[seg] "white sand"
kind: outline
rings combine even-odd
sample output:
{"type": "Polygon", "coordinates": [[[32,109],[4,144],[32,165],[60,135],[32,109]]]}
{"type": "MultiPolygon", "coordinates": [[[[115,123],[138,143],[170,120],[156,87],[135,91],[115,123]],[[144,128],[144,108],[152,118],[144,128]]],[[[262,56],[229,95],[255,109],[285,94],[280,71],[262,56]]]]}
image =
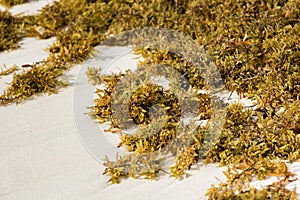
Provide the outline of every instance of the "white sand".
{"type": "MultiPolygon", "coordinates": [[[[82,144],[82,139],[78,133],[78,120],[74,119],[73,96],[74,88],[81,84],[80,82],[75,83],[76,78],[82,67],[92,66],[104,62],[110,62],[103,57],[97,56],[94,60],[90,60],[81,66],[75,66],[68,74],[68,79],[71,85],[53,96],[41,95],[19,105],[10,105],[6,107],[0,107],[0,196],[0,200],[21,199],[27,200],[44,199],[98,199],[118,200],[122,199],[167,200],[179,200],[183,199],[196,200],[203,198],[204,194],[211,184],[218,183],[217,179],[224,180],[222,170],[215,165],[199,166],[189,172],[191,176],[180,181],[168,178],[168,176],[162,176],[159,181],[135,180],[124,180],[121,184],[113,185],[107,183],[108,177],[102,175],[104,168],[86,149],[91,147],[82,144]]],[[[21,48],[13,51],[0,53],[0,65],[6,64],[8,66],[15,64],[21,65],[43,60],[48,54],[43,50],[52,43],[55,39],[39,40],[32,38],[26,38],[21,43],[21,48]]],[[[38,1],[16,7],[14,13],[28,10],[33,13],[40,9],[39,5],[49,1],[38,1]]],[[[100,55],[113,60],[121,59],[116,49],[108,49],[100,55]]],[[[0,93],[4,90],[11,79],[11,76],[0,78],[0,93]]],[[[294,163],[289,167],[293,172],[298,173],[297,177],[300,178],[300,163],[294,163]]],[[[252,183],[257,187],[271,182],[269,180],[262,183],[258,182],[252,183]]],[[[290,184],[291,190],[297,183],[299,195],[300,181],[290,184]]],[[[129,55],[127,62],[132,62],[129,55]]]]}

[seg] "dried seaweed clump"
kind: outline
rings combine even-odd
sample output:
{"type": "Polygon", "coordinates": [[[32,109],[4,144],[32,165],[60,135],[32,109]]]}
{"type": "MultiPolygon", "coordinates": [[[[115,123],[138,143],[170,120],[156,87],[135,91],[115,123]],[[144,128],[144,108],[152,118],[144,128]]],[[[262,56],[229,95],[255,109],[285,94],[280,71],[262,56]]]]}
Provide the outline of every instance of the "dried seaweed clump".
{"type": "Polygon", "coordinates": [[[235,90],[246,95],[251,98],[272,97],[262,99],[272,104],[271,109],[276,110],[281,103],[299,98],[299,40],[298,36],[299,30],[299,1],[250,1],[229,1],[225,2],[217,0],[211,1],[206,0],[180,1],[86,1],[74,0],[70,1],[63,0],[46,6],[41,10],[41,14],[25,20],[29,20],[30,27],[26,27],[27,34],[45,38],[56,35],[58,39],[50,49],[52,56],[52,61],[58,58],[66,62],[80,62],[87,58],[93,46],[98,44],[111,33],[117,34],[121,31],[148,26],[155,27],[175,29],[191,37],[206,48],[218,66],[228,89],[235,90]]]}
{"type": "Polygon", "coordinates": [[[195,38],[199,43],[204,45],[208,52],[213,58],[218,66],[228,89],[237,91],[264,104],[269,104],[270,112],[277,112],[281,105],[287,101],[291,101],[299,99],[299,50],[300,6],[299,1],[228,1],[224,2],[216,0],[217,1],[194,1],[189,3],[186,15],[186,22],[189,26],[182,25],[181,31],[195,33],[195,38]]]}
{"type": "MultiPolygon", "coordinates": [[[[240,104],[235,104],[228,106],[226,120],[221,135],[216,144],[205,156],[205,162],[217,162],[221,165],[228,165],[234,167],[227,174],[228,179],[226,183],[221,183],[218,189],[214,187],[209,190],[207,196],[211,199],[229,199],[233,198],[242,199],[248,198],[261,199],[269,198],[276,199],[296,199],[296,192],[285,189],[285,184],[294,180],[290,179],[294,174],[288,171],[287,165],[279,160],[282,159],[296,162],[300,157],[300,131],[299,127],[300,107],[299,100],[295,100],[290,103],[282,105],[282,110],[275,112],[269,112],[268,104],[256,103],[256,108],[251,107],[247,108],[240,104]],[[285,177],[284,179],[274,183],[261,190],[250,187],[246,182],[250,182],[255,177],[261,180],[271,176],[285,177]],[[241,173],[236,172],[241,169],[241,173]]],[[[126,158],[118,158],[116,164],[107,159],[105,164],[106,168],[105,173],[111,176],[110,182],[119,183],[121,178],[134,177],[157,178],[160,172],[166,173],[160,166],[153,163],[142,162],[142,164],[148,166],[141,175],[138,169],[141,163],[131,163],[131,168],[126,166],[126,161],[131,161],[126,158]]],[[[145,63],[163,63],[175,68],[185,76],[194,88],[203,89],[205,86],[202,79],[192,79],[198,74],[193,72],[193,67],[189,66],[186,62],[177,58],[170,53],[148,49],[144,50],[138,49],[135,51],[140,53],[144,56],[145,60],[138,65],[142,68],[145,63]]],[[[199,129],[199,130],[192,144],[183,152],[176,157],[176,162],[170,169],[170,175],[177,178],[181,178],[192,165],[198,162],[200,149],[208,127],[199,129]]],[[[121,73],[117,79],[114,75],[103,78],[101,82],[106,84],[106,89],[102,90],[101,97],[95,100],[98,104],[91,110],[95,114],[100,110],[102,111],[97,113],[106,119],[105,121],[112,120],[112,132],[118,127],[111,118],[111,108],[105,106],[110,105],[110,101],[114,86],[119,80],[121,73]],[[105,113],[105,116],[100,113],[105,113]]],[[[159,143],[152,143],[143,139],[120,134],[122,143],[119,145],[125,145],[128,151],[141,152],[146,152],[150,149],[156,149],[159,143]]],[[[201,106],[200,116],[206,116],[201,119],[210,119],[209,104],[209,97],[202,94],[199,98],[199,102],[201,106]]],[[[137,111],[134,116],[145,116],[145,108],[141,110],[135,109],[137,111]]],[[[143,93],[138,93],[135,98],[145,102],[143,98],[143,93]]],[[[154,98],[151,94],[147,99],[154,98]]],[[[167,128],[170,130],[176,130],[176,128],[167,128]]],[[[157,137],[155,141],[160,141],[157,137]]]]}
{"type": "Polygon", "coordinates": [[[252,188],[249,183],[253,179],[257,177],[251,173],[255,170],[250,167],[241,169],[234,166],[228,167],[227,171],[223,173],[226,175],[227,179],[226,183],[221,183],[217,186],[213,186],[209,189],[205,195],[207,200],[216,200],[235,199],[239,200],[254,199],[262,200],[267,199],[272,199],[279,200],[283,199],[290,200],[297,200],[296,188],[292,191],[288,190],[285,188],[288,183],[296,180],[292,177],[296,175],[288,171],[288,168],[285,162],[279,160],[275,160],[271,161],[267,159],[262,159],[261,161],[255,164],[256,171],[267,171],[269,175],[276,176],[278,180],[269,185],[265,186],[260,189],[252,188]]]}
{"type": "Polygon", "coordinates": [[[65,84],[60,84],[60,81],[53,80],[61,76],[71,67],[73,63],[80,63],[92,55],[93,46],[99,44],[105,37],[105,31],[111,18],[109,16],[108,5],[103,2],[94,2],[74,0],[70,1],[54,1],[53,5],[48,5],[44,7],[39,15],[19,18],[20,22],[20,29],[23,35],[34,36],[44,39],[52,36],[56,36],[56,41],[49,47],[49,56],[44,62],[48,64],[40,65],[35,73],[36,79],[30,80],[31,77],[26,70],[17,76],[15,76],[13,81],[9,86],[7,90],[2,94],[0,104],[5,105],[9,102],[18,102],[39,93],[50,93],[58,91],[51,88],[58,88],[65,84]],[[31,83],[29,84],[21,84],[19,89],[15,83],[31,83]],[[37,86],[39,87],[28,87],[31,85],[37,86]],[[51,83],[48,88],[49,79],[51,83]],[[56,67],[48,67],[48,65],[56,67]],[[44,72],[50,76],[46,75],[46,77],[44,72]]]}
{"type": "Polygon", "coordinates": [[[87,58],[93,46],[98,44],[111,33],[116,34],[121,31],[148,26],[155,27],[175,29],[191,37],[206,48],[218,66],[228,89],[237,91],[257,100],[263,96],[272,98],[263,98],[272,104],[271,109],[275,110],[283,102],[299,98],[299,40],[298,36],[299,30],[299,1],[293,1],[250,1],[229,1],[225,2],[217,0],[212,1],[204,0],[182,1],[86,1],[74,0],[70,1],[62,0],[42,8],[41,14],[31,18],[31,28],[26,27],[27,33],[42,38],[57,36],[58,40],[50,49],[53,54],[52,60],[59,58],[67,62],[80,62],[87,58]]]}
{"type": "Polygon", "coordinates": [[[19,42],[20,41],[20,37],[18,35],[18,28],[19,20],[11,15],[12,14],[7,11],[0,11],[0,51],[11,49],[17,47],[17,42],[19,42]]]}
{"type": "Polygon", "coordinates": [[[14,74],[13,80],[10,84],[8,89],[0,97],[0,103],[4,105],[12,102],[18,102],[23,99],[31,97],[33,94],[44,93],[48,92],[49,94],[56,93],[59,86],[61,87],[67,84],[63,81],[57,78],[63,75],[60,69],[50,63],[44,62],[40,63],[36,63],[27,67],[23,69],[23,72],[14,74]]]}
{"type": "Polygon", "coordinates": [[[0,0],[0,4],[5,5],[3,6],[8,6],[8,7],[16,5],[26,3],[30,1],[28,0],[0,0]]]}
{"type": "MultiPolygon", "coordinates": [[[[178,101],[174,94],[170,90],[165,90],[161,87],[156,85],[147,85],[138,88],[133,94],[129,103],[129,111],[131,116],[133,120],[136,124],[146,125],[151,123],[149,112],[149,108],[153,105],[159,104],[163,107],[168,117],[167,120],[167,124],[163,128],[158,134],[151,137],[141,139],[141,138],[134,136],[127,135],[125,134],[121,136],[121,142],[119,146],[124,145],[128,151],[133,152],[137,152],[141,153],[158,150],[166,144],[173,138],[176,126],[178,122],[180,115],[180,111],[178,101]]],[[[96,104],[92,109],[90,114],[100,123],[102,123],[111,120],[111,108],[110,103],[112,96],[111,97],[115,85],[118,81],[122,75],[121,74],[117,76],[102,76],[102,82],[106,84],[106,89],[98,89],[97,92],[99,98],[95,100],[96,104]]],[[[111,128],[119,128],[118,124],[112,119],[111,128]]]]}
{"type": "Polygon", "coordinates": [[[286,107],[282,113],[277,113],[277,115],[272,117],[272,113],[266,114],[258,109],[257,110],[245,109],[240,105],[232,105],[228,108],[226,122],[224,126],[222,135],[218,140],[217,144],[207,155],[207,161],[215,162],[219,162],[222,164],[234,164],[243,162],[254,163],[263,158],[267,158],[272,159],[279,158],[293,161],[299,159],[300,135],[299,125],[300,107],[299,101],[295,101],[295,102],[286,107]]]}
{"type": "MultiPolygon", "coordinates": [[[[167,118],[166,122],[162,128],[158,133],[149,137],[145,137],[125,134],[119,129],[119,125],[112,116],[111,100],[114,89],[117,83],[124,74],[104,75],[95,78],[99,74],[94,68],[89,68],[87,75],[91,82],[100,82],[103,86],[96,91],[98,98],[95,99],[95,106],[92,107],[90,114],[97,122],[101,124],[110,120],[111,129],[105,131],[119,132],[121,141],[119,147],[123,146],[127,151],[139,154],[156,151],[160,151],[163,147],[173,140],[177,130],[181,114],[177,97],[173,92],[157,85],[146,85],[138,87],[132,95],[128,104],[131,117],[136,124],[147,125],[152,123],[150,118],[149,111],[152,105],[161,105],[167,118]]],[[[157,178],[159,172],[166,170],[156,163],[149,163],[149,160],[138,161],[134,164],[135,161],[130,160],[131,166],[126,168],[129,157],[119,157],[117,163],[110,162],[107,158],[105,174],[110,174],[112,183],[119,183],[120,178],[131,177],[157,178]],[[140,170],[142,165],[146,169],[140,170]]],[[[199,129],[190,147],[183,152],[177,155],[177,161],[171,169],[170,175],[178,178],[184,174],[191,166],[197,162],[198,158],[197,152],[201,149],[201,143],[206,132],[206,128],[204,127],[199,129]],[[185,160],[184,165],[181,161],[185,160]]],[[[210,102],[209,95],[200,94],[198,101],[200,106],[199,115],[199,119],[208,119],[210,116],[210,102]]],[[[187,63],[178,59],[174,61],[173,66],[178,68],[178,70],[188,74],[194,73],[192,67],[185,70],[187,63]]],[[[203,80],[191,82],[193,86],[203,86],[203,80]]],[[[145,62],[149,63],[147,60],[139,63],[138,68],[144,67],[145,62]]],[[[172,63],[171,56],[164,61],[172,63]]],[[[146,135],[148,133],[139,132],[139,134],[146,135]]],[[[132,73],[129,70],[125,73],[132,73]]],[[[148,49],[143,52],[146,53],[148,49]]]]}
{"type": "Polygon", "coordinates": [[[285,189],[286,184],[282,184],[275,182],[261,189],[260,190],[253,187],[251,187],[247,189],[236,189],[226,184],[222,184],[218,187],[214,187],[210,189],[206,195],[208,200],[225,200],[229,199],[242,200],[254,199],[261,200],[269,199],[276,200],[297,200],[296,192],[285,189]]]}

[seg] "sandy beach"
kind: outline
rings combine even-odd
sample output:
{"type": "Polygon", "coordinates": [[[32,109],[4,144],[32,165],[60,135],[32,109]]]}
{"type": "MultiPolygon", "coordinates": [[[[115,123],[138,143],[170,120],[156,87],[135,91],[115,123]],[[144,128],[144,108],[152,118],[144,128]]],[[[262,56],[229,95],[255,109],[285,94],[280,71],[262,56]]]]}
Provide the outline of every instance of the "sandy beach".
{"type": "MultiPolygon", "coordinates": [[[[133,54],[125,54],[120,50],[103,47],[97,47],[100,53],[96,54],[95,58],[90,59],[80,65],[74,65],[65,78],[69,81],[69,86],[60,90],[58,94],[49,95],[45,94],[36,96],[17,105],[0,106],[0,200],[17,200],[54,199],[58,200],[75,199],[119,200],[123,199],[164,200],[182,200],[186,199],[193,200],[203,199],[205,193],[210,186],[226,179],[223,173],[224,168],[219,168],[216,164],[204,165],[200,163],[189,171],[190,177],[179,180],[163,175],[156,181],[128,179],[114,185],[107,182],[110,177],[102,175],[105,167],[93,155],[94,151],[100,149],[101,137],[97,138],[95,150],[93,150],[81,138],[85,128],[81,129],[84,117],[87,121],[87,116],[82,113],[83,120],[78,118],[78,110],[74,109],[74,92],[82,83],[77,79],[84,69],[90,66],[104,65],[116,60],[115,66],[121,64],[125,67],[134,63],[133,54]]],[[[35,38],[25,38],[20,43],[20,48],[0,53],[0,66],[5,65],[7,66],[29,64],[40,61],[46,58],[48,54],[46,50],[56,39],[39,40],[35,38]]],[[[52,2],[48,0],[40,0],[10,8],[13,14],[34,14],[43,6],[52,2]]],[[[297,194],[300,199],[300,163],[296,162],[288,165],[291,171],[297,174],[298,180],[289,184],[288,189],[293,189],[297,185],[297,194]]],[[[13,76],[0,77],[0,92],[6,89],[13,76]]],[[[256,181],[251,184],[258,188],[263,185],[268,185],[277,178],[272,178],[264,181],[256,181]]],[[[106,153],[113,155],[114,151],[106,153]]],[[[91,102],[91,98],[86,102],[91,102]]],[[[86,124],[86,129],[90,128],[86,124]]]]}

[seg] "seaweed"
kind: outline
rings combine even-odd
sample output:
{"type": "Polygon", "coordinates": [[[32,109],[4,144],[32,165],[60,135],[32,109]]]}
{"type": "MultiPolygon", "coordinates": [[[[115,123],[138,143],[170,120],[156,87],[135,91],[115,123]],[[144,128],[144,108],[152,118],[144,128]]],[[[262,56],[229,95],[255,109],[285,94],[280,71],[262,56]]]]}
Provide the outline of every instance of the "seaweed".
{"type": "Polygon", "coordinates": [[[21,4],[29,2],[29,0],[0,0],[0,4],[5,5],[3,6],[11,7],[12,6],[21,4]]]}
{"type": "MultiPolygon", "coordinates": [[[[52,37],[58,38],[49,49],[49,56],[44,62],[36,63],[19,73],[14,75],[12,83],[0,98],[0,105],[17,102],[30,98],[37,94],[58,92],[59,88],[67,85],[63,78],[64,73],[71,68],[74,63],[81,63],[93,55],[93,48],[111,35],[136,28],[147,27],[154,27],[172,29],[191,37],[198,44],[204,47],[216,64],[228,91],[237,91],[239,95],[255,101],[254,107],[246,108],[239,104],[227,106],[226,122],[222,130],[222,134],[212,149],[205,155],[199,155],[203,140],[206,135],[209,124],[199,129],[191,145],[176,155],[174,164],[170,169],[170,175],[180,179],[194,164],[204,159],[206,163],[214,162],[228,166],[232,165],[243,173],[237,173],[233,168],[228,173],[228,181],[215,188],[210,189],[208,195],[212,199],[235,199],[296,198],[294,193],[284,189],[286,181],[292,176],[281,162],[273,162],[279,159],[294,161],[299,160],[300,150],[300,106],[299,102],[300,86],[300,42],[299,38],[300,24],[300,0],[270,1],[249,1],[193,0],[173,1],[162,0],[156,1],[98,0],[94,1],[62,0],[45,6],[37,16],[13,17],[7,12],[1,12],[0,23],[1,37],[0,50],[14,48],[22,36],[34,36],[42,39],[52,37]],[[259,191],[243,182],[237,185],[238,181],[250,181],[254,175],[261,179],[276,175],[285,177],[284,181],[279,181],[259,191]]],[[[139,88],[131,99],[131,115],[137,124],[151,124],[149,109],[153,104],[157,103],[164,107],[169,121],[159,134],[146,138],[134,137],[123,134],[117,121],[111,117],[111,96],[115,86],[123,74],[114,74],[110,76],[101,76],[99,71],[91,68],[86,72],[92,84],[104,84],[105,88],[97,90],[98,97],[89,115],[100,123],[111,121],[111,127],[108,131],[120,133],[121,145],[129,151],[136,153],[158,151],[172,140],[177,129],[179,112],[174,112],[178,107],[178,102],[171,92],[154,85],[139,88]],[[148,91],[146,97],[142,91],[148,91]],[[144,101],[150,98],[154,101],[144,101]]],[[[142,55],[146,59],[141,64],[166,64],[181,73],[195,90],[207,90],[205,81],[190,63],[171,52],[149,49],[134,49],[135,53],[142,55]]],[[[166,173],[165,169],[156,163],[149,163],[148,159],[131,160],[132,167],[127,167],[128,157],[117,157],[117,163],[107,160],[105,174],[111,176],[110,182],[119,183],[121,178],[127,177],[156,179],[160,173],[166,173]]],[[[212,115],[210,94],[200,94],[196,95],[200,106],[199,119],[208,121],[212,115]]]]}
{"type": "Polygon", "coordinates": [[[17,44],[20,40],[18,29],[19,20],[11,15],[12,14],[7,11],[0,11],[0,51],[16,48],[18,46],[17,44]]]}

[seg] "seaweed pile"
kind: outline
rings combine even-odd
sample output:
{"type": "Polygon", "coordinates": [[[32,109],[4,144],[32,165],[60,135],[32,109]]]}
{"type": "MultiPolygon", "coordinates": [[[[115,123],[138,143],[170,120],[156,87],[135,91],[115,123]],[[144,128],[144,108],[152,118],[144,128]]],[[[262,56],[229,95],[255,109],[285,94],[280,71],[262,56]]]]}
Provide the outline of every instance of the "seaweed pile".
{"type": "MultiPolygon", "coordinates": [[[[203,157],[198,155],[209,125],[199,129],[191,145],[176,158],[176,163],[170,168],[170,175],[178,178],[183,176],[192,165],[203,159],[208,163],[214,162],[228,166],[227,182],[211,188],[207,194],[207,199],[267,199],[296,199],[295,191],[285,190],[286,184],[293,180],[293,174],[289,172],[283,159],[291,162],[300,161],[300,37],[300,0],[275,1],[277,0],[252,1],[234,0],[225,1],[217,0],[157,0],[136,1],[126,0],[61,0],[44,7],[39,15],[18,17],[11,16],[8,12],[0,12],[0,51],[18,47],[16,43],[26,36],[33,36],[42,39],[53,37],[57,39],[48,50],[50,54],[46,60],[36,63],[15,73],[12,82],[0,97],[0,105],[20,102],[40,93],[55,93],[67,85],[63,75],[76,63],[81,63],[93,55],[93,48],[112,35],[136,28],[149,27],[172,29],[187,35],[204,48],[216,64],[228,91],[235,92],[255,102],[255,107],[246,108],[239,104],[230,105],[227,109],[226,120],[220,137],[212,149],[203,157]],[[279,181],[259,191],[249,187],[248,183],[254,178],[263,179],[270,176],[279,176],[279,181]]],[[[149,105],[161,104],[167,114],[168,122],[159,134],[149,138],[139,138],[120,133],[121,143],[128,151],[137,153],[157,151],[175,136],[179,116],[177,99],[172,92],[155,85],[138,88],[132,97],[130,106],[131,116],[137,124],[150,124],[149,105]]],[[[133,50],[143,56],[147,64],[166,64],[174,68],[186,78],[194,89],[205,89],[205,82],[188,62],[170,52],[147,48],[133,50]]],[[[100,123],[111,121],[111,132],[119,126],[110,118],[111,112],[110,99],[115,86],[122,74],[115,74],[108,76],[99,76],[99,72],[92,68],[86,73],[95,84],[104,84],[107,88],[96,91],[99,97],[91,111],[90,115],[100,123]]],[[[135,168],[118,167],[127,158],[118,158],[117,162],[107,160],[105,173],[110,175],[113,183],[120,183],[120,178],[131,177],[157,178],[160,173],[165,173],[161,166],[154,163],[142,163],[147,167],[139,174],[135,168]]],[[[198,94],[199,112],[199,119],[209,119],[211,115],[210,95],[198,94]]],[[[0,74],[6,75],[5,69],[0,74]]]]}

